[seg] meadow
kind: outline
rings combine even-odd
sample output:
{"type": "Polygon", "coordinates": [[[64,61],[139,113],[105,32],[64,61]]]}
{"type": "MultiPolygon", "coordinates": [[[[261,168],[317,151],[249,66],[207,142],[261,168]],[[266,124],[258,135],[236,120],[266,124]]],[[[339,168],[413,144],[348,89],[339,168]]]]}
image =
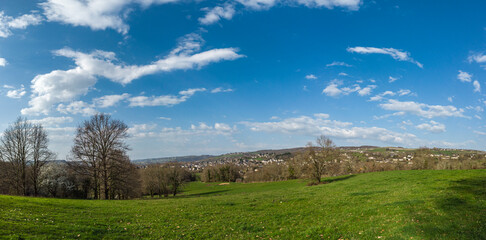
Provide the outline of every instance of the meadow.
{"type": "Polygon", "coordinates": [[[226,184],[194,182],[188,184],[180,196],[165,198],[147,198],[136,200],[81,200],[38,198],[0,195],[0,238],[13,239],[129,239],[133,238],[154,239],[366,239],[486,239],[486,170],[414,170],[381,172],[326,178],[327,183],[315,186],[307,186],[307,181],[300,180],[260,183],[236,183],[226,184]]]}

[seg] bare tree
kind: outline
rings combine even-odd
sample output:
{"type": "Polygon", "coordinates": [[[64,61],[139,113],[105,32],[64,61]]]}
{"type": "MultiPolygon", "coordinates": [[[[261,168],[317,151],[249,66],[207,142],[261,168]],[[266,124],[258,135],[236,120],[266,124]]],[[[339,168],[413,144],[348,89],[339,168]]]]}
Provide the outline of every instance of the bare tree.
{"type": "Polygon", "coordinates": [[[84,168],[80,171],[92,176],[93,180],[94,198],[101,198],[101,192],[104,199],[110,199],[110,193],[111,171],[115,160],[119,159],[120,153],[124,153],[129,149],[127,145],[124,141],[128,136],[127,132],[128,128],[126,124],[121,121],[111,119],[110,115],[102,114],[96,114],[79,126],[77,132],[72,150],[74,158],[83,162],[84,168]]]}
{"type": "Polygon", "coordinates": [[[31,155],[32,161],[30,165],[31,171],[30,177],[31,179],[34,191],[34,196],[37,196],[39,192],[39,178],[41,171],[42,166],[49,160],[53,159],[55,155],[48,148],[48,139],[47,134],[42,125],[38,124],[39,125],[34,125],[31,129],[31,134],[30,141],[32,153],[31,155]]]}
{"type": "Polygon", "coordinates": [[[0,156],[3,161],[8,162],[10,166],[8,167],[9,173],[9,178],[12,182],[12,185],[15,190],[15,193],[19,195],[27,195],[27,163],[31,152],[32,146],[29,141],[32,125],[25,119],[19,117],[14,124],[8,127],[5,131],[0,141],[0,156]]]}
{"type": "Polygon", "coordinates": [[[169,163],[164,166],[168,168],[167,175],[168,184],[173,195],[174,197],[180,191],[184,183],[185,179],[185,170],[182,168],[180,163],[175,162],[173,163],[169,163]]]}
{"type": "Polygon", "coordinates": [[[310,142],[308,145],[308,159],[309,165],[311,172],[311,177],[318,183],[322,182],[321,181],[322,176],[325,172],[326,166],[334,160],[338,155],[336,147],[331,139],[323,135],[321,135],[315,140],[318,145],[317,150],[310,142]]]}

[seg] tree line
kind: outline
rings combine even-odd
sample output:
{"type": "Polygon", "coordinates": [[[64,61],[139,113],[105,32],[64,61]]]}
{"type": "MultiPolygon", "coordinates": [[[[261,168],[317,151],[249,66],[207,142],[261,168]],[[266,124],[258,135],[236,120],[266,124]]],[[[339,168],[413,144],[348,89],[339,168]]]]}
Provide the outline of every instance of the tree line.
{"type": "Polygon", "coordinates": [[[146,169],[140,169],[131,162],[127,154],[129,147],[126,143],[128,126],[120,120],[112,119],[110,115],[104,114],[97,114],[83,122],[77,127],[71,150],[66,161],[56,161],[56,156],[48,147],[49,141],[47,133],[41,124],[35,124],[25,118],[19,118],[4,131],[0,138],[0,193],[27,196],[36,196],[70,198],[103,199],[124,199],[140,197],[144,193],[168,195],[175,195],[180,192],[185,182],[195,178],[182,168],[180,164],[172,163],[151,166],[146,169]]]}
{"type": "Polygon", "coordinates": [[[144,166],[136,166],[130,160],[127,154],[129,147],[126,142],[128,126],[120,120],[113,119],[108,114],[97,114],[82,122],[77,128],[71,150],[66,161],[55,161],[56,156],[48,147],[49,140],[45,128],[40,124],[33,123],[24,118],[19,118],[4,131],[0,138],[0,194],[70,198],[101,199],[122,199],[137,198],[143,195],[165,197],[180,194],[186,182],[200,180],[206,182],[246,182],[277,181],[293,179],[311,179],[311,185],[322,183],[324,176],[333,176],[377,171],[427,169],[473,169],[486,167],[486,160],[483,155],[476,155],[466,159],[452,160],[444,160],[433,154],[431,149],[421,148],[412,152],[413,160],[408,162],[390,162],[373,160],[358,153],[349,154],[341,152],[329,137],[319,136],[314,143],[308,143],[304,151],[289,156],[285,161],[245,169],[234,164],[225,164],[210,166],[197,173],[189,171],[177,162],[144,166]]]}

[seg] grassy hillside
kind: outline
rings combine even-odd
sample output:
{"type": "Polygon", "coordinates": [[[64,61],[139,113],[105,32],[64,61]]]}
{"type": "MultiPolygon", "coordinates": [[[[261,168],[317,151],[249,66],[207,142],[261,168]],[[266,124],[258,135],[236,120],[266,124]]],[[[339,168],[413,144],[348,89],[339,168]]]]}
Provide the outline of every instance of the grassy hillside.
{"type": "Polygon", "coordinates": [[[201,183],[191,183],[184,194],[176,198],[120,201],[66,200],[0,196],[0,237],[13,238],[105,238],[204,239],[297,239],[306,238],[319,239],[486,239],[486,170],[459,170],[455,171],[401,171],[372,173],[334,178],[327,184],[310,187],[300,180],[268,183],[217,185],[201,183]]]}

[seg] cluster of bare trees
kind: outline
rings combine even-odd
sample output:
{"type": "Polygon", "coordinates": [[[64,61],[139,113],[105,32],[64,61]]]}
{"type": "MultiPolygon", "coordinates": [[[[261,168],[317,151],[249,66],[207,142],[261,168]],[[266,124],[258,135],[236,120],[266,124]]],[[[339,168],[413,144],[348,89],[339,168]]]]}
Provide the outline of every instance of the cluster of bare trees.
{"type": "Polygon", "coordinates": [[[48,140],[46,130],[39,124],[34,124],[23,118],[18,118],[14,123],[5,130],[0,140],[0,170],[1,174],[0,187],[1,192],[27,196],[32,195],[36,196],[39,194],[41,170],[46,162],[53,159],[54,155],[48,148],[48,140]]]}
{"type": "Polygon", "coordinates": [[[202,181],[207,182],[235,182],[238,180],[242,180],[242,176],[240,173],[240,168],[237,166],[233,164],[223,164],[221,165],[213,166],[205,168],[202,173],[201,178],[202,181]]]}
{"type": "Polygon", "coordinates": [[[162,164],[155,164],[147,166],[146,168],[142,170],[142,177],[143,193],[151,196],[158,195],[161,197],[163,196],[168,197],[170,193],[174,196],[179,193],[186,182],[193,181],[195,180],[195,175],[192,173],[181,167],[181,163],[173,162],[162,164]]]}
{"type": "Polygon", "coordinates": [[[141,196],[141,182],[139,172],[135,165],[131,163],[127,153],[128,147],[125,142],[128,126],[119,120],[114,120],[107,114],[98,114],[85,121],[78,127],[70,156],[71,160],[67,163],[53,161],[55,156],[48,148],[48,138],[45,129],[39,124],[34,124],[26,119],[20,118],[5,130],[0,139],[0,193],[23,195],[62,197],[76,197],[102,199],[123,199],[141,196]]]}
{"type": "Polygon", "coordinates": [[[128,137],[127,131],[129,127],[121,121],[111,119],[110,115],[102,114],[96,114],[88,120],[84,121],[77,129],[71,153],[74,161],[70,161],[69,163],[76,173],[84,178],[86,183],[91,191],[86,194],[89,197],[96,199],[125,199],[139,195],[140,184],[138,172],[136,168],[130,161],[126,153],[129,148],[124,140],[128,137]]]}

